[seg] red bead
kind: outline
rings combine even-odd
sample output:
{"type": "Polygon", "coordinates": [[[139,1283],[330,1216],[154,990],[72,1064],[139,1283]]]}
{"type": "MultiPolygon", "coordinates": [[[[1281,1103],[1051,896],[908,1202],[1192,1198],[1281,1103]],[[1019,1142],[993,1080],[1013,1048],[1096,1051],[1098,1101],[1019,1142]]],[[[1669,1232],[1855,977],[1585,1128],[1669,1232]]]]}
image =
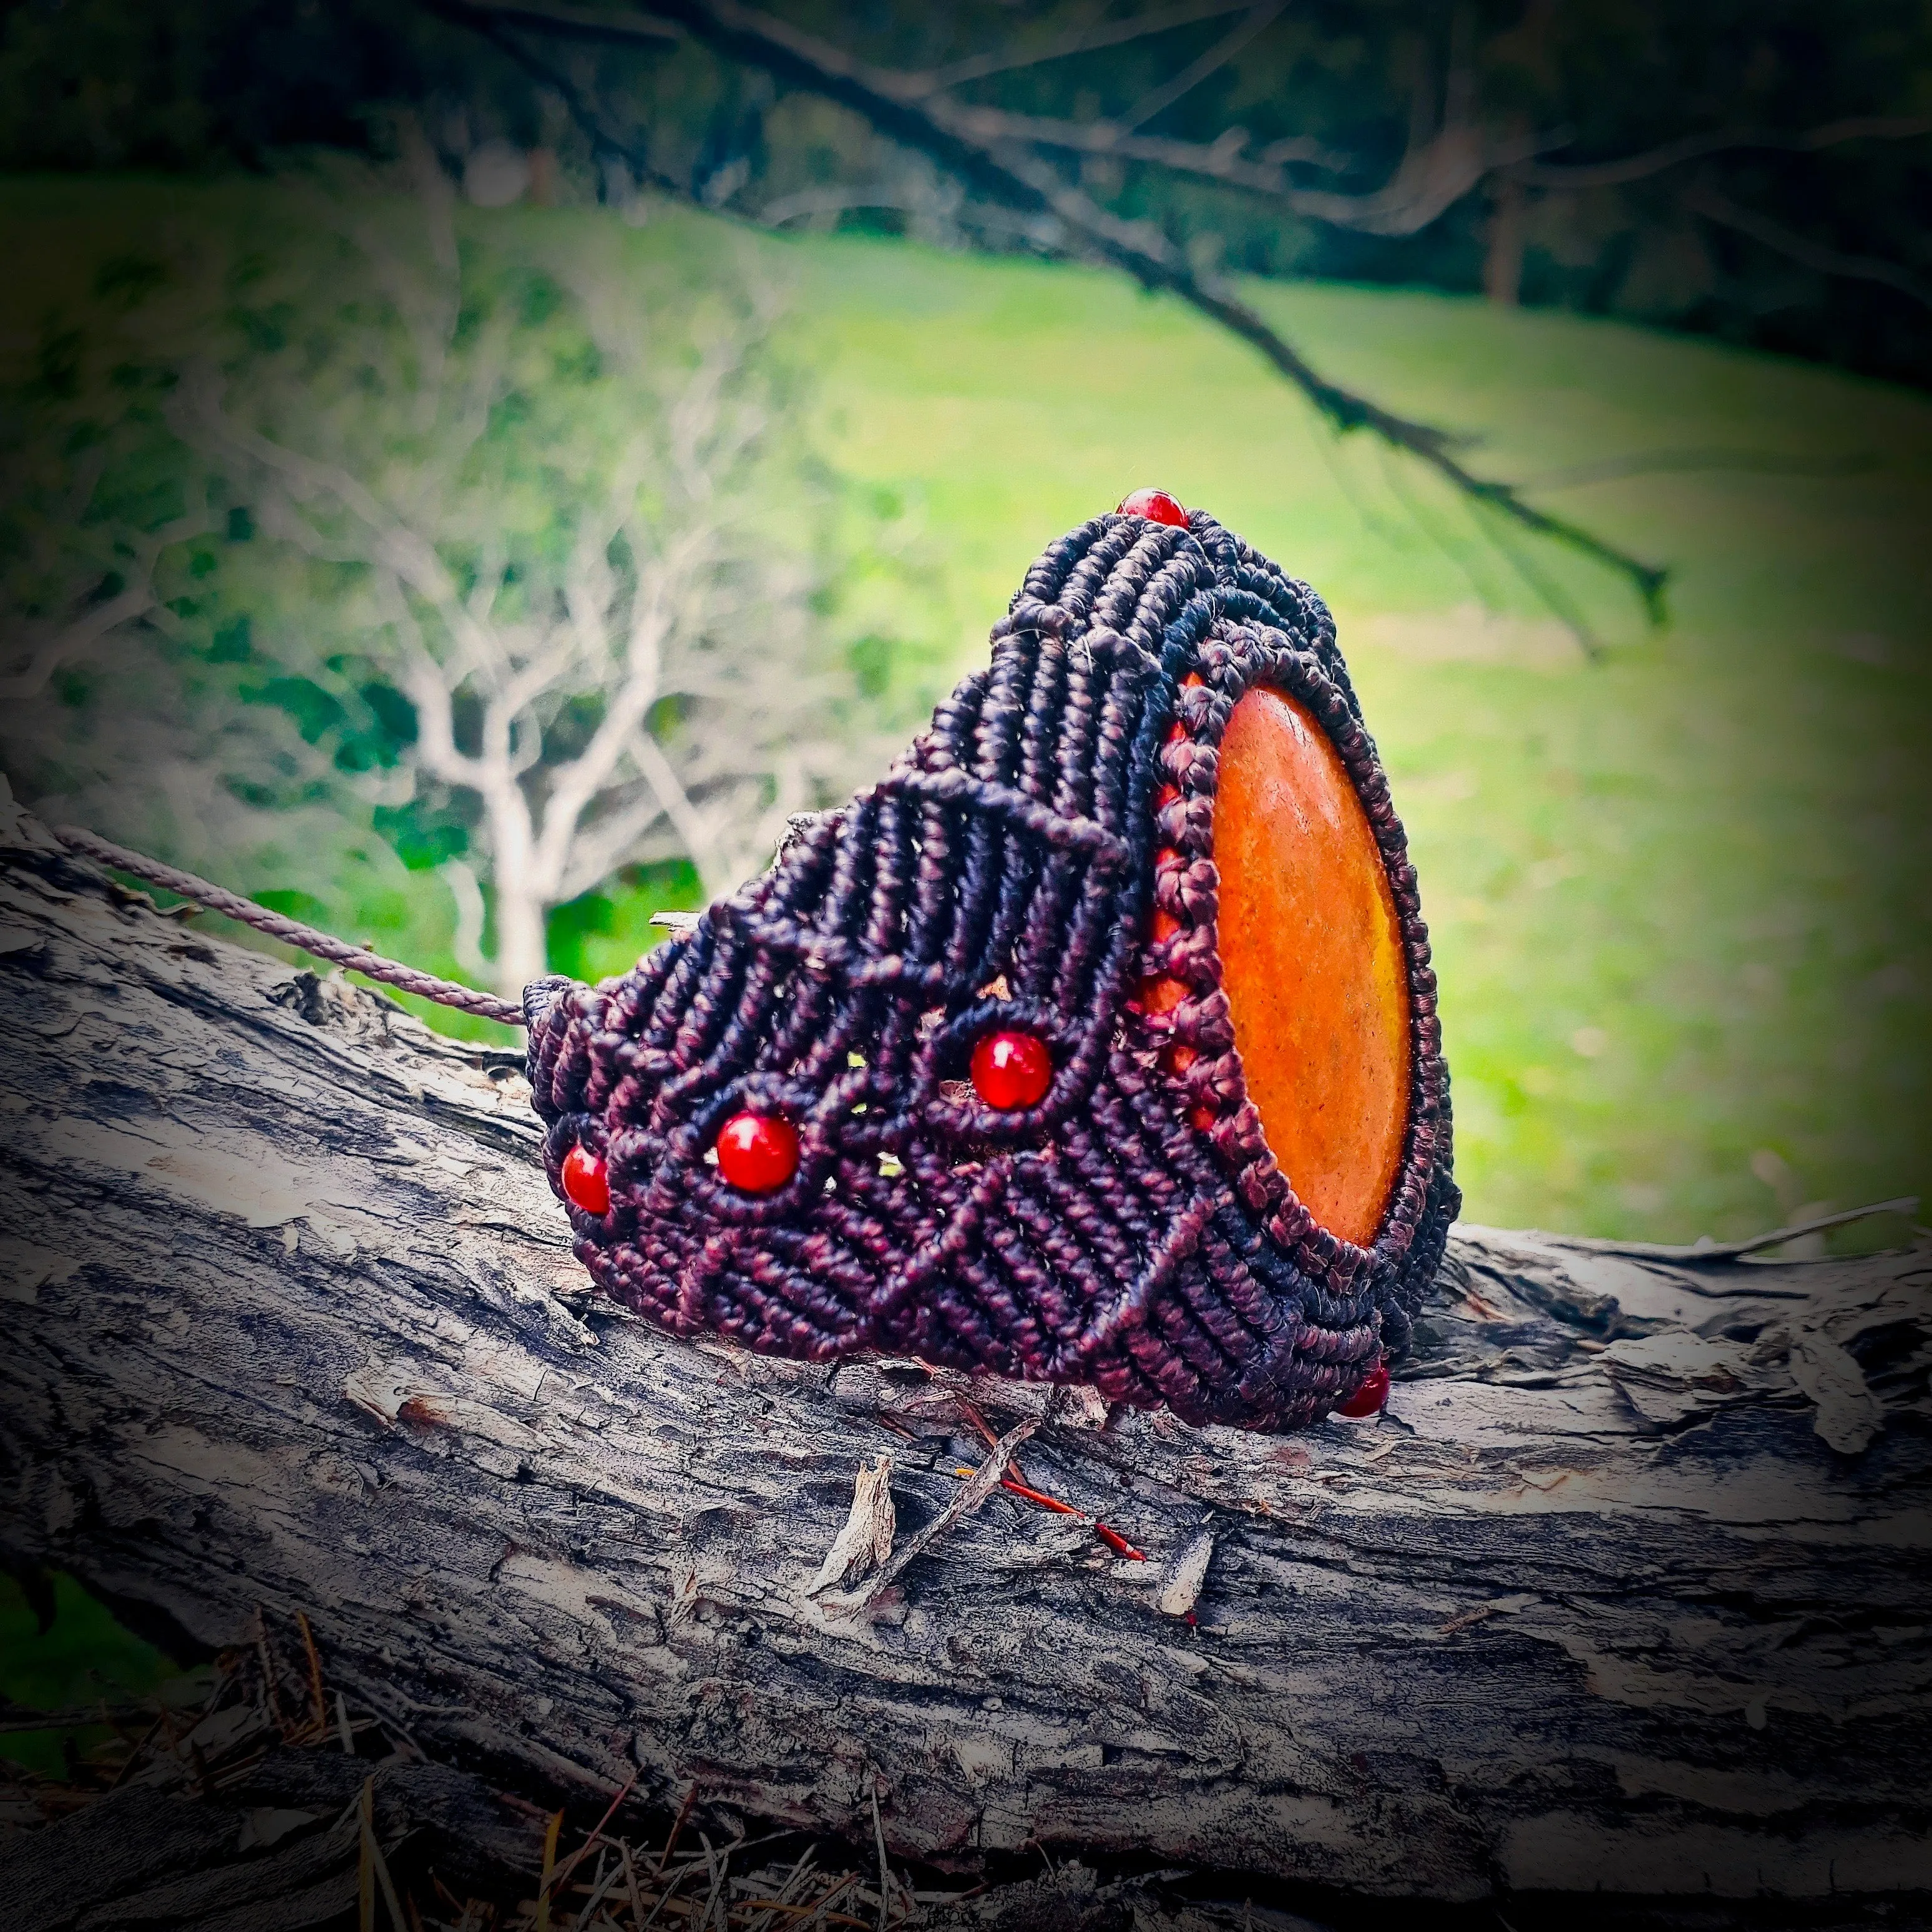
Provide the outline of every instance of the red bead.
{"type": "Polygon", "coordinates": [[[1118,514],[1138,515],[1154,522],[1184,528],[1188,526],[1187,512],[1171,495],[1159,490],[1148,488],[1136,490],[1120,502],[1118,514]]]}
{"type": "Polygon", "coordinates": [[[782,1116],[745,1111],[728,1118],[719,1132],[716,1144],[719,1172],[724,1180],[739,1191],[754,1194],[770,1193],[784,1186],[796,1173],[800,1162],[800,1142],[796,1128],[782,1116]]]}
{"type": "Polygon", "coordinates": [[[1052,1082],[1052,1061],[1046,1044],[1035,1034],[1010,1029],[986,1034],[976,1044],[970,1061],[971,1084],[986,1104],[998,1111],[1011,1111],[1034,1106],[1045,1097],[1052,1082]]]}
{"type": "Polygon", "coordinates": [[[610,1200],[606,1162],[579,1144],[572,1147],[562,1163],[562,1185],[567,1198],[586,1213],[601,1216],[608,1212],[610,1200]]]}
{"type": "Polygon", "coordinates": [[[1356,1392],[1339,1406],[1337,1413],[1353,1418],[1365,1418],[1378,1413],[1384,1407],[1390,1388],[1390,1377],[1385,1364],[1378,1360],[1356,1392]]]}

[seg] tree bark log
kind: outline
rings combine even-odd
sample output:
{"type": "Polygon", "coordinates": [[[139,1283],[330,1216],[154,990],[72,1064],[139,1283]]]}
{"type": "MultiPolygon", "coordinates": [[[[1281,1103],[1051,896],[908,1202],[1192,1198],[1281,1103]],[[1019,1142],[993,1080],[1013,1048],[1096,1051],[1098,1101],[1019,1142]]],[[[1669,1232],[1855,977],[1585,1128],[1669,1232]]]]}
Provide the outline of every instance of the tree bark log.
{"type": "Polygon", "coordinates": [[[1024,1846],[1450,1901],[1542,1891],[1787,1898],[1932,1890],[1932,1639],[1928,1633],[1928,1252],[1792,1265],[1462,1228],[1383,1418],[1274,1438],[1054,1403],[1041,1389],[963,1381],[890,1361],[813,1367],[668,1338],[590,1296],[541,1172],[518,1058],[433,1036],[378,996],[211,940],[73,860],[10,806],[0,815],[0,998],[5,1014],[0,1556],[69,1570],[182,1654],[220,1650],[308,1613],[331,1686],[429,1755],[539,1791],[640,1790],[674,1807],[694,1780],[706,1806],[869,1841],[875,1789],[891,1853],[972,1874],[1024,1846]],[[1118,1557],[1082,1522],[998,1492],[947,1527],[883,1591],[808,1592],[846,1521],[859,1472],[886,1454],[901,1550],[986,1458],[968,1404],[1002,1430],[1037,1424],[1016,1454],[1026,1479],[1114,1526],[1148,1560],[1118,1557]]]}

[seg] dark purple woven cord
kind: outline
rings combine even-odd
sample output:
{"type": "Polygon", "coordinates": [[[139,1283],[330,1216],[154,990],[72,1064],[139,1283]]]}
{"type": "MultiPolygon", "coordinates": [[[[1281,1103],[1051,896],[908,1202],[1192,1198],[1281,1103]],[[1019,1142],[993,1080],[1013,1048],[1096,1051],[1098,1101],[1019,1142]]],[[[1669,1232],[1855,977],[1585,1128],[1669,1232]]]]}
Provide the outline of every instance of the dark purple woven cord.
{"type": "Polygon", "coordinates": [[[530,1077],[554,1188],[578,1147],[604,1165],[608,1210],[570,1207],[578,1256],[605,1293],[677,1333],[717,1332],[766,1352],[822,1360],[869,1348],[1006,1376],[1092,1384],[1112,1400],[1168,1406],[1187,1420],[1286,1430],[1318,1419],[1405,1343],[1460,1201],[1450,1173],[1448,1090],[1426,934],[1404,839],[1321,600],[1198,511],[1187,530],[1118,514],[1097,518],[1048,548],[994,630],[992,662],[962,682],[884,781],[808,824],[773,866],[619,978],[592,988],[557,978],[526,988],[530,1077]],[[1220,975],[1211,833],[1221,734],[1235,703],[1257,684],[1286,691],[1322,722],[1349,773],[1386,866],[1408,964],[1412,1084],[1403,1161],[1375,1240],[1358,1247],[1318,1226],[1276,1164],[1245,1088],[1220,975]],[[1037,1106],[995,1112],[964,1077],[976,1040],[1017,1027],[1048,1047],[1053,1084],[1037,1106]],[[793,1178],[764,1196],[735,1190],[715,1164],[720,1127],[740,1112],[783,1116],[801,1147],[793,1178]],[[1178,982],[1185,997],[1158,1012],[1138,997],[1149,978],[1178,982]],[[1165,938],[1149,931],[1154,907],[1178,922],[1165,938]]]}
{"type": "Polygon", "coordinates": [[[520,1028],[526,1023],[522,1006],[491,994],[436,977],[336,938],[200,878],[112,843],[80,827],[51,827],[54,836],[70,849],[249,926],[286,944],[401,990],[461,1011],[520,1028]]]}

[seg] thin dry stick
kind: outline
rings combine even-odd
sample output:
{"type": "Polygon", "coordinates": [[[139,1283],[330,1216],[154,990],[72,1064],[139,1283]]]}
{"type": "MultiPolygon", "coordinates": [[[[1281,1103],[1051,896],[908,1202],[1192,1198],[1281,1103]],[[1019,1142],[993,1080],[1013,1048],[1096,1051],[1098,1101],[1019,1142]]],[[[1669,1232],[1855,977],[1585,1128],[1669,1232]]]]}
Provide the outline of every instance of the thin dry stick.
{"type": "Polygon", "coordinates": [[[1250,0],[1197,0],[1197,3],[1162,9],[1098,27],[1076,31],[1022,53],[1007,50],[964,58],[917,76],[922,93],[931,94],[953,88],[968,82],[1089,51],[1094,51],[1244,10],[1250,0]]]}
{"type": "Polygon", "coordinates": [[[628,1841],[621,1838],[618,1842],[623,1870],[628,1891],[635,1932],[642,1932],[645,1923],[641,1892],[628,1841]]]}
{"type": "Polygon", "coordinates": [[[880,1870],[880,1901],[878,1932],[885,1932],[890,1915],[891,1881],[878,1796],[878,1780],[875,1774],[871,1786],[871,1804],[880,1870]]]}
{"type": "Polygon", "coordinates": [[[361,1816],[358,1847],[358,1885],[359,1932],[375,1932],[375,1886],[373,1853],[373,1835],[369,1828],[368,1814],[370,1805],[373,1779],[367,1780],[357,1802],[361,1816]]]}
{"type": "Polygon", "coordinates": [[[1002,1480],[1015,1450],[1057,1412],[1061,1391],[1054,1388],[1039,1418],[1024,1419],[997,1442],[986,1460],[940,1511],[904,1544],[870,1580],[862,1597],[826,1600],[837,1607],[860,1614],[875,1604],[903,1570],[967,1514],[976,1510],[1002,1480]]]}
{"type": "Polygon", "coordinates": [[[286,1739],[290,1733],[282,1714],[275,1683],[275,1672],[267,1639],[266,1611],[260,1604],[257,1606],[258,1630],[256,1644],[263,1676],[265,1700],[269,1715],[278,1731],[286,1739]]]}
{"type": "MultiPolygon", "coordinates": [[[[1010,1472],[1002,1478],[1000,1486],[1004,1491],[1054,1512],[1075,1518],[1091,1527],[1100,1540],[1120,1556],[1131,1560],[1146,1561],[1144,1552],[1132,1544],[1125,1537],[1100,1520],[1058,1498],[1025,1484],[1010,1472]]],[[[974,1472],[958,1466],[953,1473],[963,1480],[970,1478],[974,1472]]]]}
{"type": "MultiPolygon", "coordinates": [[[[1882,1214],[1910,1217],[1919,1208],[1918,1197],[1914,1195],[1877,1202],[1768,1232],[1741,1241],[1688,1244],[1653,1244],[1567,1235],[1556,1238],[1566,1246],[1634,1257],[1694,1262],[1715,1262],[1737,1258],[1810,1234],[1882,1214]]],[[[1805,1298],[1754,1287],[1739,1292],[1780,1298],[1805,1298]]]]}
{"type": "MultiPolygon", "coordinates": [[[[997,1445],[998,1436],[976,1406],[970,1401],[962,1398],[958,1406],[989,1450],[997,1445]]],[[[1027,1479],[1016,1460],[1010,1462],[1010,1470],[1012,1477],[1022,1482],[1027,1479]]]]}
{"type": "Polygon", "coordinates": [[[315,1711],[314,1725],[318,1735],[326,1734],[329,1725],[320,1660],[309,1620],[303,1610],[297,1610],[296,1618],[304,1646],[309,1668],[311,1694],[315,1711]]]}
{"type": "Polygon", "coordinates": [[[639,1774],[634,1772],[608,1806],[605,1813],[556,1877],[554,1889],[560,1892],[594,1844],[597,1843],[604,1829],[634,1786],[639,1774]]]}
{"type": "Polygon", "coordinates": [[[724,1882],[729,1853],[728,1850],[725,1860],[721,1860],[713,1850],[707,1835],[700,1832],[700,1836],[711,1880],[711,1888],[703,1910],[695,1923],[693,1932],[704,1932],[709,1923],[721,1888],[724,1882]]]}
{"type": "Polygon", "coordinates": [[[700,1867],[694,1863],[680,1869],[661,1894],[648,1918],[643,1922],[644,1928],[647,1928],[656,1922],[659,1916],[671,1902],[686,1878],[700,1867]]]}
{"type": "MultiPolygon", "coordinates": [[[[585,1904],[579,1908],[572,1922],[578,1932],[591,1924],[592,1914],[597,1911],[607,1893],[614,1887],[622,1870],[620,1862],[613,1858],[605,1864],[608,1847],[600,1848],[598,1868],[585,1904]]],[[[562,1880],[560,1880],[557,1892],[560,1894],[562,1889],[562,1880]]]]}
{"type": "Polygon", "coordinates": [[[545,1829],[542,1871],[536,1904],[536,1924],[538,1932],[549,1932],[550,1921],[550,1889],[556,1866],[556,1852],[564,1814],[560,1809],[550,1815],[545,1829]]]}
{"type": "Polygon", "coordinates": [[[133,1748],[108,1786],[110,1791],[119,1789],[156,1736],[167,1724],[167,1714],[165,1708],[160,1708],[153,1724],[133,1748]]]}
{"type": "Polygon", "coordinates": [[[773,1912],[790,1912],[799,1915],[808,1909],[794,1906],[791,1902],[796,1893],[801,1888],[814,1856],[813,1846],[806,1846],[772,1899],[751,1897],[742,1901],[742,1909],[747,1912],[756,1912],[758,1916],[748,1922],[744,1932],[764,1932],[771,1923],[773,1912]]]}
{"type": "MultiPolygon", "coordinates": [[[[371,1870],[380,1889],[395,1932],[410,1932],[407,1922],[374,1830],[373,1806],[373,1774],[364,1780],[358,1802],[363,1861],[371,1870]]],[[[374,1932],[374,1893],[367,1891],[364,1924],[367,1932],[374,1932]]]]}
{"type": "Polygon", "coordinates": [[[698,1789],[698,1781],[694,1780],[682,1802],[662,1852],[657,1862],[656,1875],[661,1878],[664,1874],[682,1830],[694,1806],[698,1789]]]}
{"type": "MultiPolygon", "coordinates": [[[[740,1912],[755,1912],[759,1916],[742,1922],[742,1932],[768,1932],[776,1914],[793,1921],[809,1920],[809,1925],[793,1925],[790,1932],[810,1932],[810,1925],[828,1922],[857,1928],[860,1932],[876,1932],[876,1928],[862,1919],[839,1914],[830,1914],[828,1920],[820,1918],[825,1901],[814,1904],[801,1904],[780,1898],[748,1896],[741,1900],[735,1909],[740,1912]]],[[[842,1890],[847,1881],[841,1880],[828,1898],[842,1890]]]]}
{"type": "Polygon", "coordinates": [[[338,1728],[344,1754],[353,1757],[356,1754],[352,1730],[349,1718],[344,1694],[338,1690],[335,1700],[338,1728]]]}
{"type": "Polygon", "coordinates": [[[802,1932],[814,1932],[832,1922],[862,1928],[863,1922],[848,1915],[831,1912],[831,1906],[856,1883],[856,1874],[847,1874],[837,1880],[814,1906],[809,1925],[802,1932]]]}

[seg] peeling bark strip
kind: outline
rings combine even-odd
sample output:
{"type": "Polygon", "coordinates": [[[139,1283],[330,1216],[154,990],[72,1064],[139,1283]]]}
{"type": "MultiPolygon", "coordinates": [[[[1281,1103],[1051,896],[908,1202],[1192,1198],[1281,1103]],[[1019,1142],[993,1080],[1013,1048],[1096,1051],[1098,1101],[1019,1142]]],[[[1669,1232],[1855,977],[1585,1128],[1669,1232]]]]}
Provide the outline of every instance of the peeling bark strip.
{"type": "Polygon", "coordinates": [[[260,1605],[284,1630],[307,1612],[329,1685],[438,1755],[524,1785],[676,1803],[695,1779],[706,1804],[869,1841],[874,1788],[887,1851],[973,1871],[983,1853],[1033,1844],[1456,1900],[1520,1888],[1800,1895],[1932,1888],[1932,1637],[1928,1637],[1928,1251],[1805,1266],[1633,1253],[1542,1234],[1462,1229],[1384,1418],[1278,1438],[1187,1429],[1161,1415],[1060,1416],[1042,1389],[962,1382],[890,1361],[815,1368],[667,1338],[588,1299],[540,1171],[515,1060],[430,1036],[379,998],[209,941],[53,848],[25,818],[0,824],[0,1003],[5,1022],[0,1556],[62,1566],[199,1646],[253,1642],[260,1605]],[[849,1516],[859,1471],[891,1469],[850,1552],[888,1571],[962,1496],[957,1466],[1003,1466],[1028,1426],[1028,1479],[1127,1534],[1150,1560],[1116,1561],[1084,1527],[986,1487],[854,1616],[808,1594],[849,1516]],[[965,1402],[1004,1432],[986,1459],[965,1402]]]}

